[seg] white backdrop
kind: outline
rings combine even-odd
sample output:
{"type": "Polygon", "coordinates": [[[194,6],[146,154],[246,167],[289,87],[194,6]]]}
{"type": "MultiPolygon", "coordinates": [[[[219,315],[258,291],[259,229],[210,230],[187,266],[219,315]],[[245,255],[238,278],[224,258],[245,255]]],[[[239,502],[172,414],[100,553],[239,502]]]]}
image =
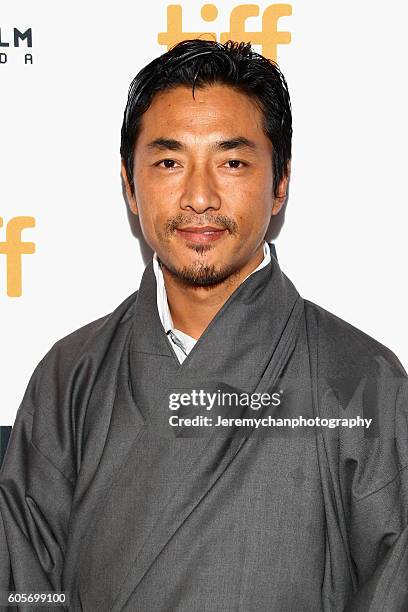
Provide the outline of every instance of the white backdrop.
{"type": "MultiPolygon", "coordinates": [[[[131,233],[121,189],[119,145],[122,118],[129,82],[143,65],[166,49],[157,42],[158,33],[166,30],[166,3],[162,0],[107,2],[3,0],[0,7],[1,51],[8,59],[0,65],[0,216],[4,221],[0,241],[4,241],[7,221],[17,216],[34,216],[36,226],[23,231],[23,240],[35,242],[36,253],[23,255],[22,297],[6,296],[6,256],[0,253],[0,425],[12,424],[31,372],[55,341],[82,325],[111,311],[128,295],[137,289],[144,267],[138,240],[131,233]],[[13,47],[13,28],[32,29],[32,48],[13,47]],[[24,55],[30,51],[34,64],[24,65],[24,55]]],[[[278,29],[291,32],[292,43],[278,46],[278,62],[286,75],[291,93],[294,119],[292,177],[285,223],[276,242],[279,261],[302,295],[344,318],[389,347],[408,365],[406,263],[405,233],[407,224],[406,159],[408,93],[405,84],[407,48],[405,3],[395,3],[390,10],[383,2],[345,0],[328,3],[321,0],[292,0],[292,16],[280,18],[278,29]]],[[[184,30],[227,32],[230,12],[240,2],[218,1],[218,18],[210,24],[203,22],[199,12],[204,3],[197,0],[177,1],[183,8],[184,30]]],[[[260,17],[247,19],[247,30],[260,30],[260,17]]],[[[260,13],[273,2],[259,2],[260,13]]]]}

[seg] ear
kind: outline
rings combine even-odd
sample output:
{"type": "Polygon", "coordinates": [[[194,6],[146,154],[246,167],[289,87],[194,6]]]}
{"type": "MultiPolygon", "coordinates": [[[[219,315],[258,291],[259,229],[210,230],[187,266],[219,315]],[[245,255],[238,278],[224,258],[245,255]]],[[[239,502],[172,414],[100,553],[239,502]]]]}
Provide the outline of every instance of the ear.
{"type": "Polygon", "coordinates": [[[138,215],[138,209],[134,191],[132,192],[131,186],[130,186],[126,171],[125,164],[124,160],[122,158],[121,165],[121,175],[123,184],[125,188],[127,201],[130,209],[134,215],[138,215]]]}
{"type": "Polygon", "coordinates": [[[291,161],[289,161],[287,167],[287,172],[285,176],[281,180],[278,187],[277,194],[273,199],[272,215],[277,215],[280,211],[286,200],[287,196],[288,187],[290,178],[291,165],[291,161]]]}

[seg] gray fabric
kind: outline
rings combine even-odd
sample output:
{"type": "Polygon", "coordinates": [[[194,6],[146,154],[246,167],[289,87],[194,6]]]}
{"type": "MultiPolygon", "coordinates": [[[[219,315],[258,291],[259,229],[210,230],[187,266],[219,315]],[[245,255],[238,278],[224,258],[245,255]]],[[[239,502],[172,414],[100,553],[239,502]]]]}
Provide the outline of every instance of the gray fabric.
{"type": "Polygon", "coordinates": [[[392,353],[360,331],[300,297],[273,257],[270,265],[246,280],[218,313],[183,364],[179,363],[158,318],[153,270],[148,265],[139,289],[110,315],[88,325],[55,344],[34,372],[19,410],[0,477],[0,589],[67,589],[71,594],[70,610],[202,611],[391,611],[408,610],[407,580],[408,438],[406,429],[407,387],[404,371],[392,353]],[[205,431],[199,438],[183,427],[176,436],[168,424],[168,395],[172,390],[202,388],[253,391],[284,390],[281,407],[268,409],[281,416],[368,416],[376,421],[374,434],[349,429],[262,430],[230,428],[227,436],[205,431]]]}
{"type": "Polygon", "coordinates": [[[9,437],[11,432],[11,427],[9,426],[0,426],[0,466],[1,466],[5,452],[8,442],[9,437]]]}

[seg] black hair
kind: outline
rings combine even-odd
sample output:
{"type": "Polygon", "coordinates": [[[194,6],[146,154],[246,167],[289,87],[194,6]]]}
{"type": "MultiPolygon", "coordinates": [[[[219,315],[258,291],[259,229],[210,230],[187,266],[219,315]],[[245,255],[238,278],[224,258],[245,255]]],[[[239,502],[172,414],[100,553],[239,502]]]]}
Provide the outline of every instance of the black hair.
{"type": "Polygon", "coordinates": [[[213,41],[194,39],[180,42],[167,52],[152,61],[139,72],[130,85],[121,132],[121,143],[120,152],[125,164],[126,173],[132,192],[134,191],[133,178],[134,151],[143,113],[147,111],[154,97],[158,92],[181,86],[191,86],[194,96],[194,88],[217,84],[229,85],[253,98],[263,112],[265,133],[274,146],[272,158],[274,182],[273,186],[275,197],[280,181],[288,174],[291,155],[292,119],[290,98],[285,78],[276,63],[253,51],[250,43],[228,41],[224,44],[213,41]]]}

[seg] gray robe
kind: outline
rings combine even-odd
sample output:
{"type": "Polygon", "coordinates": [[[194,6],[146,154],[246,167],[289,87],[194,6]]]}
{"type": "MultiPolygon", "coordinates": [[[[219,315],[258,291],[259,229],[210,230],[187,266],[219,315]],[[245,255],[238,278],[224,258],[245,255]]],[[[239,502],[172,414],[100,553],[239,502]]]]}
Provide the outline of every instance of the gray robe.
{"type": "MultiPolygon", "coordinates": [[[[246,279],[217,314],[182,365],[179,363],[160,322],[156,304],[156,285],[151,263],[146,268],[139,291],[128,297],[113,313],[83,327],[55,344],[35,369],[19,410],[0,475],[0,589],[21,591],[64,590],[70,595],[70,610],[101,611],[184,612],[408,611],[408,487],[407,380],[402,366],[389,350],[347,323],[301,297],[273,257],[271,264],[246,279]],[[326,418],[358,416],[374,419],[369,431],[358,428],[263,428],[231,426],[225,429],[169,427],[169,393],[200,388],[257,392],[283,391],[281,405],[244,415],[285,417],[326,418]]],[[[180,416],[192,416],[190,409],[179,410],[180,416]]],[[[237,405],[228,416],[240,415],[237,405]]]]}

